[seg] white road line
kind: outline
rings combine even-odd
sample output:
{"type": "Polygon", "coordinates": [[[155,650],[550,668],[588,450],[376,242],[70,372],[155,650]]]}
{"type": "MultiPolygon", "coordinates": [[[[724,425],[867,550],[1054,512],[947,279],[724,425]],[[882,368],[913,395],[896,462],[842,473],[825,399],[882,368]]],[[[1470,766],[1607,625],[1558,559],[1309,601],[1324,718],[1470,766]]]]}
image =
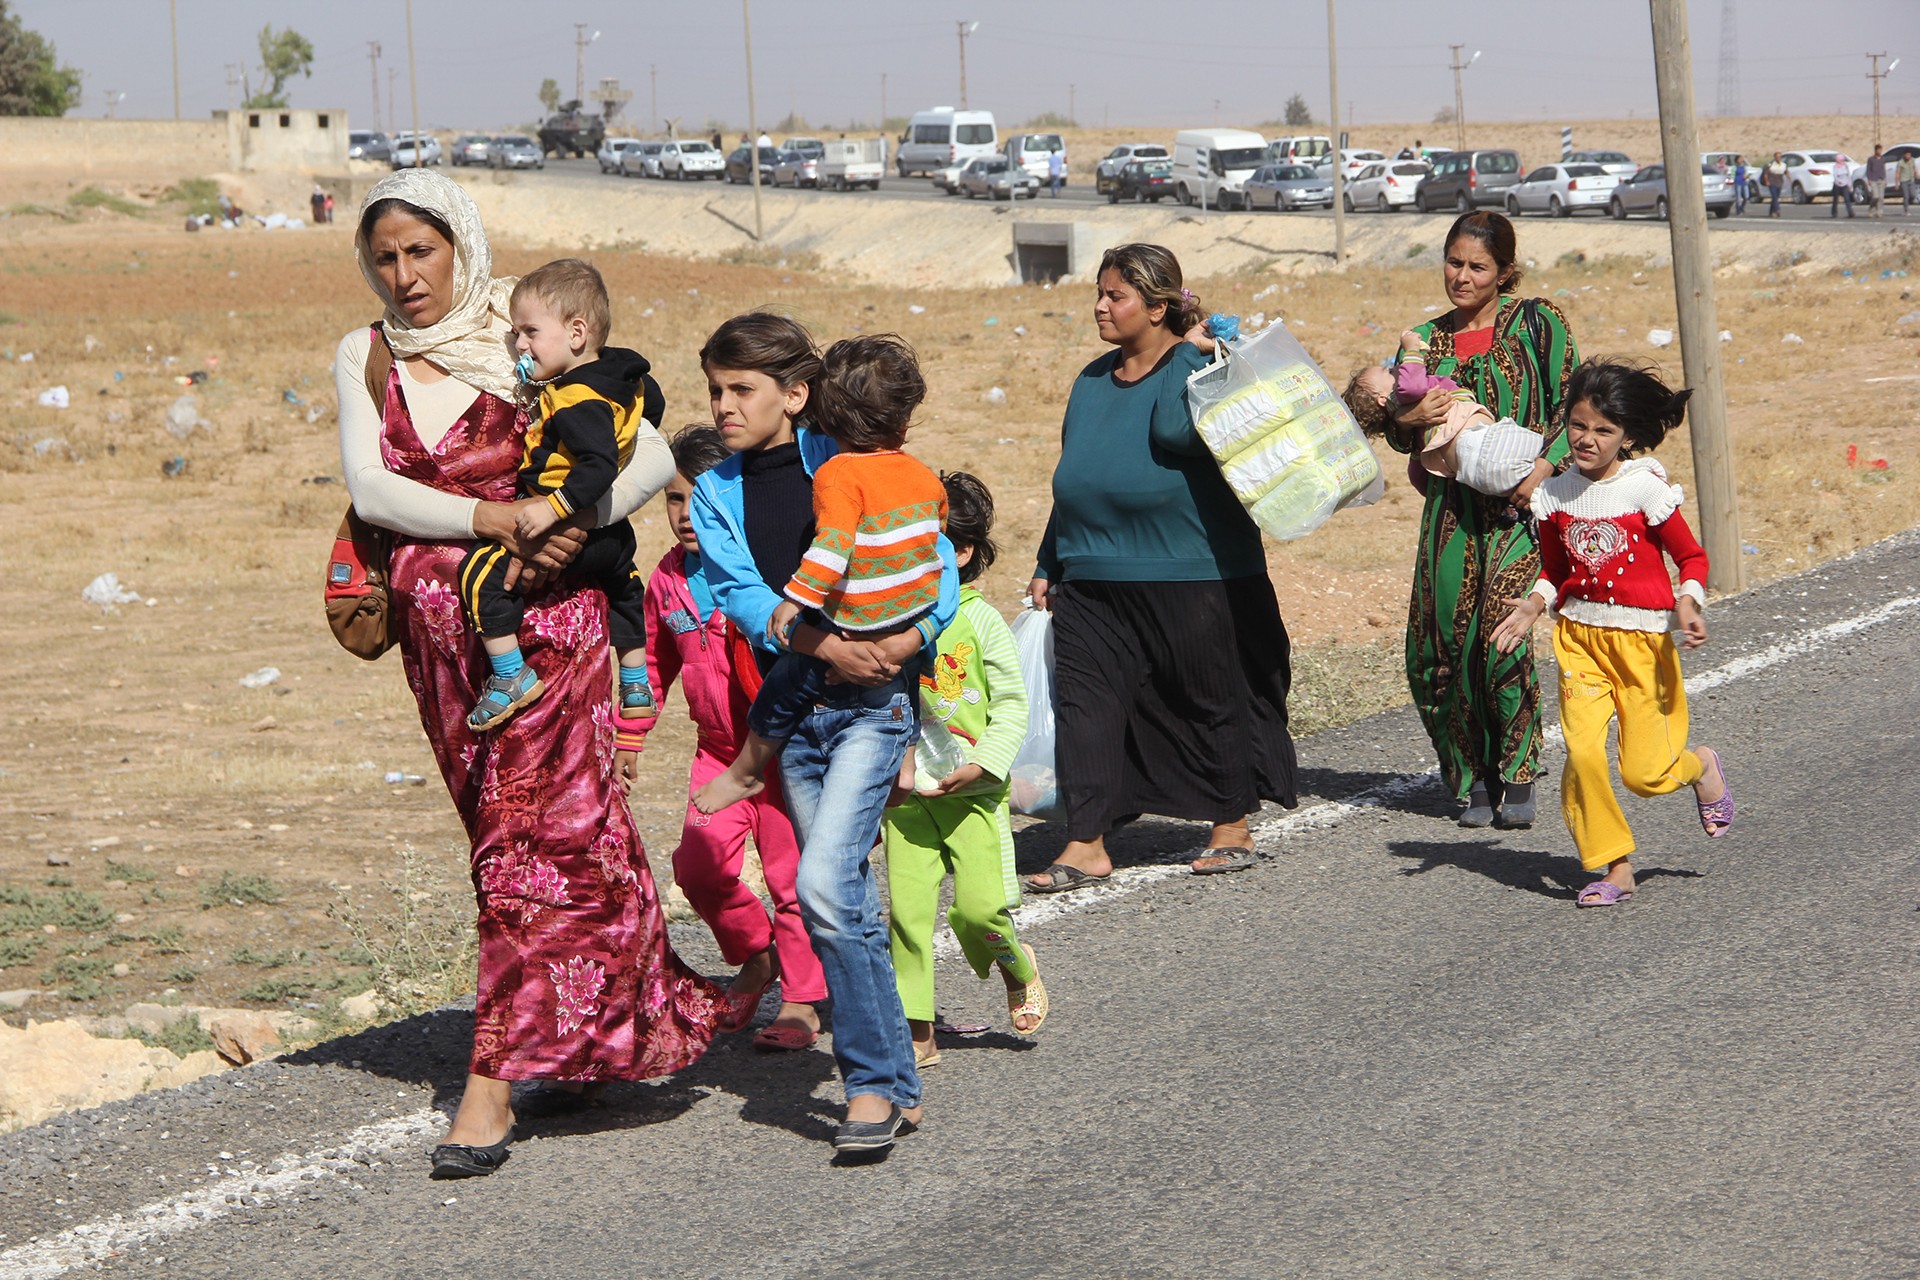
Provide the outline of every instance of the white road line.
{"type": "Polygon", "coordinates": [[[177,1196],[0,1252],[0,1280],[52,1280],[72,1269],[125,1256],[131,1249],[156,1243],[240,1209],[242,1196],[263,1201],[317,1182],[342,1176],[337,1166],[354,1163],[354,1157],[379,1154],[420,1144],[443,1128],[446,1120],[436,1111],[424,1110],[363,1126],[342,1137],[336,1145],[301,1156],[283,1156],[262,1167],[230,1174],[177,1196]]]}
{"type": "MultiPolygon", "coordinates": [[[[1920,606],[1920,595],[1893,599],[1870,611],[1814,629],[1686,680],[1688,694],[1696,696],[1758,673],[1838,640],[1878,625],[1920,606]]],[[[1437,768],[1400,775],[1347,800],[1324,802],[1252,825],[1255,838],[1333,828],[1355,814],[1393,804],[1439,784],[1437,768]]],[[[1031,897],[1012,914],[1021,930],[1033,929],[1189,871],[1183,862],[1117,869],[1106,884],[1049,896],[1031,897]]],[[[943,958],[959,955],[959,946],[950,931],[943,931],[936,941],[935,954],[943,958]]],[[[1565,745],[1558,723],[1547,726],[1544,737],[1554,747],[1565,745]]]]}
{"type": "MultiPolygon", "coordinates": [[[[285,1156],[257,1170],[232,1174],[181,1195],[0,1252],[0,1280],[52,1280],[74,1268],[123,1256],[129,1249],[163,1240],[235,1211],[243,1195],[265,1200],[321,1178],[340,1177],[335,1167],[359,1153],[382,1153],[422,1143],[445,1123],[437,1111],[425,1110],[357,1128],[331,1147],[301,1157],[285,1156]]],[[[1920,607],[1920,596],[1909,596],[1781,642],[1690,679],[1687,690],[1696,695],[1749,676],[1920,607]]],[[[1354,815],[1403,801],[1438,784],[1437,770],[1401,774],[1347,800],[1325,802],[1254,824],[1255,836],[1267,838],[1333,828],[1354,815]]],[[[1034,898],[1016,910],[1013,917],[1023,929],[1032,929],[1188,872],[1182,863],[1118,869],[1108,883],[1066,894],[1034,898]]],[[[942,958],[959,954],[951,932],[943,932],[934,949],[942,958]]]]}

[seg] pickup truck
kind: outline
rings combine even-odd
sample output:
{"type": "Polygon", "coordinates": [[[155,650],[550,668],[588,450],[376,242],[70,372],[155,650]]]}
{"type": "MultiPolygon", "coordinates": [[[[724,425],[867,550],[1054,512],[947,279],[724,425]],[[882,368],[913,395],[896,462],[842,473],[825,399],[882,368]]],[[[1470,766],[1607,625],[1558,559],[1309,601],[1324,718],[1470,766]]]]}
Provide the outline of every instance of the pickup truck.
{"type": "Polygon", "coordinates": [[[819,164],[819,186],[844,191],[864,186],[871,190],[878,190],[884,171],[884,140],[876,138],[861,140],[838,140],[826,142],[819,164]]]}

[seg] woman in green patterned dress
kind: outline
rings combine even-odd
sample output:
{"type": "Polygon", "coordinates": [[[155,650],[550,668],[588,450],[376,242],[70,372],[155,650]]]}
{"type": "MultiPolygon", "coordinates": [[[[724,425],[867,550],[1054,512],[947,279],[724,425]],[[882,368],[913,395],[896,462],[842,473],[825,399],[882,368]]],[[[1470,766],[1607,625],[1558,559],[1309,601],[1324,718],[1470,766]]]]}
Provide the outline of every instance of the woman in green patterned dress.
{"type": "MultiPolygon", "coordinates": [[[[1506,600],[1524,596],[1539,575],[1540,557],[1525,516],[1534,486],[1551,473],[1567,452],[1563,394],[1579,355],[1563,313],[1547,300],[1513,298],[1520,280],[1513,225],[1499,212],[1477,212],[1456,219],[1445,241],[1443,275],[1451,310],[1416,328],[1428,343],[1428,371],[1452,378],[1500,417],[1508,417],[1545,436],[1545,453],[1510,499],[1483,495],[1450,479],[1427,476],[1406,641],[1406,660],[1410,692],[1438,756],[1444,785],[1466,804],[1461,825],[1524,827],[1536,816],[1532,782],[1540,774],[1540,692],[1529,644],[1502,656],[1489,639],[1506,600]]],[[[1400,452],[1416,452],[1427,429],[1444,419],[1450,393],[1440,388],[1412,405],[1400,406],[1387,439],[1400,452]]]]}

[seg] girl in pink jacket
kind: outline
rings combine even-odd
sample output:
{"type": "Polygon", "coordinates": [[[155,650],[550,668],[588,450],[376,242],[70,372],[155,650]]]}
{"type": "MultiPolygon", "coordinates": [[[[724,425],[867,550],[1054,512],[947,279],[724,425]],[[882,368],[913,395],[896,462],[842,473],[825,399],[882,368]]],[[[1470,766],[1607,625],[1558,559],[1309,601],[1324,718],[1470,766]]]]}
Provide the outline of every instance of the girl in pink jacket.
{"type": "MultiPolygon", "coordinates": [[[[675,880],[714,935],[728,964],[743,966],[719,1029],[738,1032],[750,1022],[773,973],[779,977],[783,1002],[776,1018],[753,1039],[757,1049],[805,1050],[816,1041],[820,1024],[814,1005],[828,995],[824,975],[808,940],[795,889],[800,850],[785,810],[776,769],[768,771],[766,789],[711,816],[688,803],[681,840],[672,857],[675,880]],[[775,909],[771,921],[761,899],[741,881],[747,836],[752,836],[775,909]]],[[[677,474],[665,490],[668,519],[680,544],[665,554],[648,582],[644,605],[650,681],[660,707],[677,678],[697,735],[688,796],[726,769],[744,744],[751,695],[741,677],[757,680],[757,668],[737,671],[736,654],[742,650],[709,591],[689,510],[694,478],[730,455],[716,428],[704,424],[683,428],[671,443],[677,474]]],[[[635,760],[655,719],[617,722],[621,774],[630,780],[635,760]]]]}

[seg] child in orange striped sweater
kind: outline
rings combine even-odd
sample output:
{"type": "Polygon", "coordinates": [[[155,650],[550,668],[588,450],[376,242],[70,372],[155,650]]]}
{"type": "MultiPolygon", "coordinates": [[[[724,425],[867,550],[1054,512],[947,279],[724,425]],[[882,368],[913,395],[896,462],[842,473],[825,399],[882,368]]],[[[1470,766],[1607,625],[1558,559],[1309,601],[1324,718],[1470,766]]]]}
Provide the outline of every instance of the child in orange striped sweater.
{"type": "MultiPolygon", "coordinates": [[[[783,646],[797,618],[858,639],[875,640],[910,628],[937,604],[942,566],[937,544],[946,516],[946,492],[935,472],[902,452],[912,413],[927,391],[911,347],[895,335],[877,335],[838,341],[825,352],[813,398],[814,421],[840,448],[814,472],[815,533],[803,561],[784,588],[785,601],[773,612],[772,632],[783,646]]],[[[818,658],[788,651],[767,675],[750,708],[748,740],[730,767],[694,793],[694,805],[711,814],[760,791],[765,770],[824,691],[828,665],[818,658]]]]}

